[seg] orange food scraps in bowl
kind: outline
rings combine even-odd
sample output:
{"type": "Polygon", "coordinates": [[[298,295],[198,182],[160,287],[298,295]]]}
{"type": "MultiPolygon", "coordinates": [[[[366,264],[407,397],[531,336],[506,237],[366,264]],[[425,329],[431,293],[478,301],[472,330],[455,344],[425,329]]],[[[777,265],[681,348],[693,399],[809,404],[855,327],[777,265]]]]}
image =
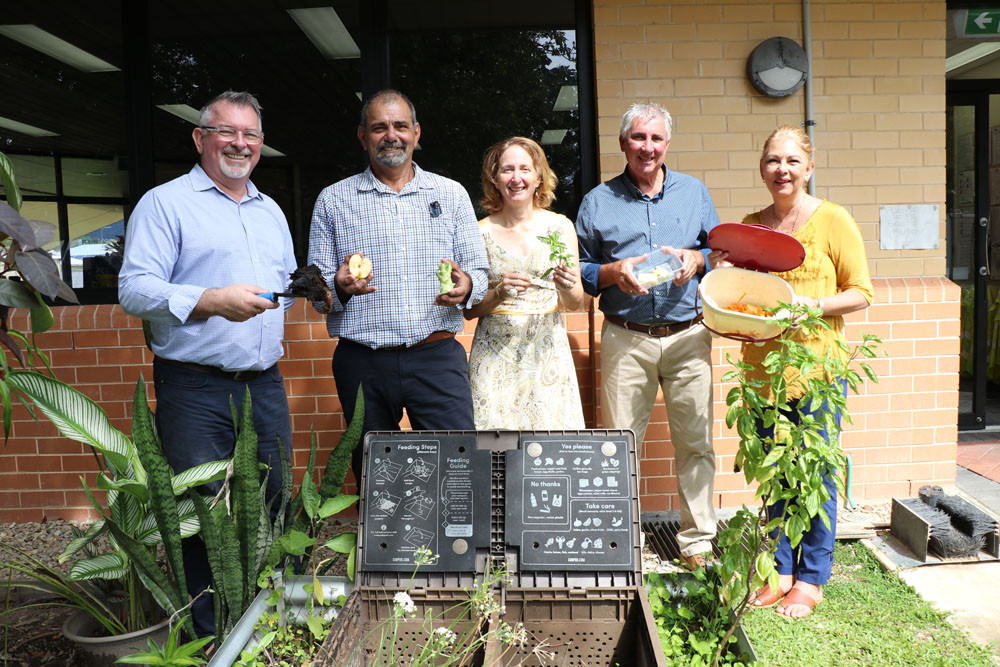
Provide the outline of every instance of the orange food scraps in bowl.
{"type": "Polygon", "coordinates": [[[735,312],[763,317],[770,317],[773,313],[762,307],[751,304],[742,303],[747,293],[744,293],[737,301],[727,306],[722,306],[723,309],[735,312]]]}

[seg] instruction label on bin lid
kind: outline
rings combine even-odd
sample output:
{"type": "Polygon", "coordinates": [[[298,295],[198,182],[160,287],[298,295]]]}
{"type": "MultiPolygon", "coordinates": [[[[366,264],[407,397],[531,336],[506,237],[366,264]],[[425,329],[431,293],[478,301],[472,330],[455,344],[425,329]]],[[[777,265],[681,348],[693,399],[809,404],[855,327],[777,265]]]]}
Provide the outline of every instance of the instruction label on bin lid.
{"type": "Polygon", "coordinates": [[[764,225],[733,223],[723,223],[712,229],[708,236],[708,246],[714,250],[723,250],[729,253],[727,260],[737,267],[758,271],[773,272],[782,272],[791,270],[797,267],[805,260],[805,250],[801,243],[791,235],[776,231],[764,225]]]}
{"type": "Polygon", "coordinates": [[[632,547],[634,524],[630,462],[628,442],[624,437],[599,434],[572,434],[568,435],[522,436],[520,450],[507,452],[506,531],[508,543],[520,547],[520,565],[522,570],[589,569],[634,569],[634,556],[632,547]]]}
{"type": "Polygon", "coordinates": [[[386,571],[413,571],[415,551],[423,546],[439,557],[435,564],[421,566],[425,571],[474,571],[476,548],[488,549],[490,536],[490,484],[488,478],[491,462],[491,452],[476,449],[475,434],[426,436],[419,433],[400,432],[365,440],[368,447],[365,471],[365,496],[362,561],[364,569],[386,571]]]}

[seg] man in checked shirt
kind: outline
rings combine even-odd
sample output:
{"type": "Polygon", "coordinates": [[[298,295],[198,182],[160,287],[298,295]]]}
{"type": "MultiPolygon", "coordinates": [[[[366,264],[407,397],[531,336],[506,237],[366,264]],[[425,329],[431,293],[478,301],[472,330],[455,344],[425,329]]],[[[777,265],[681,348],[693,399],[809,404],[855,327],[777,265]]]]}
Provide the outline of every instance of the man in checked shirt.
{"type": "Polygon", "coordinates": [[[637,447],[642,444],[658,388],[662,388],[670,423],[681,512],[678,547],[689,570],[703,565],[717,531],[712,496],[716,466],[712,438],[712,373],[710,333],[696,321],[695,296],[700,275],[706,270],[707,234],[720,222],[707,189],[698,179],[666,169],[664,159],[671,137],[671,116],[657,104],[635,104],[623,115],[619,141],[627,162],[624,173],[594,188],[583,198],[577,219],[582,283],[586,292],[600,299],[599,306],[604,315],[601,345],[601,409],[605,427],[631,429],[635,432],[637,447]],[[659,251],[675,254],[682,263],[673,280],[648,289],[638,283],[632,268],[659,251]]]}
{"type": "MultiPolygon", "coordinates": [[[[470,198],[460,183],[419,169],[411,157],[421,134],[413,103],[399,91],[385,90],[370,98],[362,107],[358,138],[369,157],[369,169],[325,188],[319,195],[312,216],[308,261],[321,269],[324,279],[336,292],[332,307],[314,302],[316,309],[327,315],[328,333],[339,340],[332,361],[334,378],[346,419],[353,414],[358,385],[363,382],[365,403],[364,430],[398,430],[404,407],[413,428],[420,430],[473,430],[474,422],[466,352],[454,335],[463,329],[462,308],[479,303],[487,289],[488,261],[470,198]],[[371,259],[372,273],[359,279],[349,271],[349,258],[356,253],[371,259]],[[454,288],[441,295],[436,271],[441,261],[450,263],[454,288]]],[[[362,447],[355,450],[351,466],[360,485],[362,447]]]]}

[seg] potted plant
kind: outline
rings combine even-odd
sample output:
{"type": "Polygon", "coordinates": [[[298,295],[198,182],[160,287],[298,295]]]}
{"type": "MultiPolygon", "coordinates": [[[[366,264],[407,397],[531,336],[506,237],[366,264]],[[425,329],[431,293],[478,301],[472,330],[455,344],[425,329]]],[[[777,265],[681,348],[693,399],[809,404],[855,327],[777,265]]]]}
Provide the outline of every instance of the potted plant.
{"type": "MultiPolygon", "coordinates": [[[[830,350],[818,355],[800,342],[800,332],[807,336],[829,325],[818,310],[780,303],[776,322],[781,330],[777,348],[765,358],[766,381],[751,379],[752,365],[726,355],[734,369],[723,376],[723,382],[736,382],[727,394],[727,426],[736,428],[740,439],[734,465],[756,489],[759,507],[741,506],[717,537],[722,556],[697,572],[647,576],[646,585],[664,650],[672,665],[744,665],[757,659],[739,623],[752,604],[752,595],[767,582],[774,591],[779,584],[774,557],[777,541],[768,537],[772,530],[788,536],[794,549],[817,514],[828,526],[829,518],[820,508],[830,495],[823,483],[822,470],[844,470],[847,463],[839,445],[840,427],[831,414],[839,411],[843,420],[851,423],[843,385],[856,394],[863,378],[856,368],[875,383],[877,376],[863,358],[874,358],[880,340],[874,335],[862,335],[862,342],[852,348],[841,343],[846,359],[830,350]],[[784,500],[782,515],[768,520],[768,507],[784,500]],[[772,430],[773,434],[762,438],[758,430],[758,423],[772,430]],[[810,414],[825,403],[828,409],[817,419],[810,414]],[[799,398],[794,408],[788,397],[792,388],[799,398]],[[816,368],[824,368],[824,375],[809,375],[816,368]]],[[[839,495],[845,495],[843,480],[833,473],[833,483],[839,495]]]]}
{"type": "MultiPolygon", "coordinates": [[[[272,539],[258,537],[256,543],[241,543],[239,535],[252,533],[236,528],[241,522],[257,520],[235,511],[230,515],[218,509],[213,517],[206,509],[201,510],[202,525],[209,527],[201,533],[209,552],[213,576],[213,586],[217,593],[217,627],[224,640],[213,655],[210,665],[231,665],[247,649],[273,641],[290,624],[300,624],[316,644],[322,641],[335,614],[338,600],[351,591],[354,574],[357,536],[354,532],[341,533],[322,545],[318,544],[319,532],[326,520],[354,504],[359,497],[341,493],[353,451],[360,441],[364,411],[363,393],[359,386],[355,411],[349,424],[327,462],[318,486],[313,482],[317,443],[314,433],[311,438],[310,456],[299,492],[291,502],[290,517],[294,523],[283,533],[271,532],[272,539]],[[240,543],[239,549],[267,555],[251,573],[256,586],[244,589],[231,586],[226,582],[249,580],[239,564],[241,559],[223,556],[227,543],[240,543]],[[339,556],[346,558],[348,578],[321,576],[339,556]],[[318,561],[319,546],[331,550],[332,556],[318,561]],[[310,568],[315,574],[304,575],[310,568]]],[[[290,473],[284,480],[283,506],[287,501],[291,486],[290,473]]],[[[256,442],[252,427],[243,447],[247,452],[256,442]]],[[[236,460],[240,455],[241,442],[238,437],[236,460]]]]}
{"type": "MultiPolygon", "coordinates": [[[[64,629],[68,637],[86,639],[81,644],[107,654],[117,639],[94,641],[92,635],[97,631],[111,638],[125,634],[128,647],[141,649],[144,643],[135,644],[136,634],[157,625],[165,637],[168,630],[165,619],[184,610],[188,603],[179,539],[195,534],[199,528],[194,502],[187,498],[177,499],[190,488],[225,477],[229,461],[215,461],[173,475],[160,451],[146,399],[144,381],[141,376],[136,387],[133,411],[133,436],[132,440],[112,426],[105,412],[86,395],[58,380],[30,371],[12,371],[5,377],[11,388],[53,422],[62,436],[91,445],[98,462],[97,488],[106,492],[103,504],[84,482],[85,489],[100,517],[66,547],[60,557],[61,562],[76,558],[68,575],[21,566],[18,570],[34,580],[25,584],[64,595],[83,612],[70,618],[64,629]],[[164,544],[168,566],[165,572],[157,560],[157,549],[164,544]],[[99,554],[95,548],[96,539],[105,535],[110,549],[99,554]]],[[[189,621],[185,621],[188,636],[195,637],[189,621]]]]}

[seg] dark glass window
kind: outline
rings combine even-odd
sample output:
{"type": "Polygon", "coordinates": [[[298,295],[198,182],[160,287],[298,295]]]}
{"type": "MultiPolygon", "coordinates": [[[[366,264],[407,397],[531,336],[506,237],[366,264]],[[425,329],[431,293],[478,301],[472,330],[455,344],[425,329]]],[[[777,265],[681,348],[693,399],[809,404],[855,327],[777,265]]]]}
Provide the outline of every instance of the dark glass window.
{"type": "Polygon", "coordinates": [[[528,23],[522,12],[511,12],[509,4],[491,0],[480,2],[417,2],[402,0],[389,2],[390,32],[390,72],[393,86],[412,97],[422,129],[420,148],[413,157],[421,166],[458,180],[466,187],[480,214],[482,155],[490,145],[516,134],[538,140],[560,182],[552,209],[574,218],[580,199],[580,142],[574,13],[572,2],[535,3],[528,23]]]}
{"type": "Polygon", "coordinates": [[[537,3],[527,15],[495,0],[331,0],[318,7],[275,0],[178,0],[83,3],[70,0],[4,0],[0,21],[0,149],[12,158],[30,217],[58,224],[59,233],[50,250],[83,302],[113,302],[124,219],[140,193],[129,193],[186,174],[199,159],[191,137],[202,104],[226,89],[251,91],[262,102],[266,149],[251,179],[285,211],[300,261],[305,259],[311,213],[320,189],[367,167],[367,158],[356,137],[362,92],[393,86],[408,94],[416,104],[423,137],[415,159],[424,168],[459,180],[478,204],[483,153],[490,144],[516,134],[539,140],[560,180],[554,209],[573,217],[582,195],[574,0],[537,3]],[[45,40],[58,39],[91,57],[91,66],[72,65],[45,53],[45,40]],[[42,37],[41,46],[23,33],[23,25],[42,37]],[[148,73],[141,60],[149,55],[148,73]]]}
{"type": "Polygon", "coordinates": [[[124,231],[123,210],[127,195],[127,178],[122,50],[121,6],[117,1],[86,3],[63,0],[41,3],[24,0],[5,0],[0,18],[0,151],[12,159],[17,182],[25,199],[22,215],[57,225],[58,235],[47,248],[61,268],[64,280],[73,286],[82,301],[106,300],[116,284],[117,268],[105,256],[111,251],[105,244],[124,231]]]}
{"type": "Polygon", "coordinates": [[[297,255],[303,261],[307,252],[309,223],[316,198],[322,188],[359,170],[363,157],[356,137],[361,85],[358,0],[338,0],[317,8],[297,9],[297,3],[276,3],[269,0],[206,3],[191,0],[150,3],[150,27],[152,46],[153,145],[157,185],[189,171],[199,158],[190,135],[197,121],[197,111],[213,96],[228,89],[251,91],[262,105],[265,142],[262,157],[251,177],[260,190],[278,201],[291,227],[297,255]]]}

